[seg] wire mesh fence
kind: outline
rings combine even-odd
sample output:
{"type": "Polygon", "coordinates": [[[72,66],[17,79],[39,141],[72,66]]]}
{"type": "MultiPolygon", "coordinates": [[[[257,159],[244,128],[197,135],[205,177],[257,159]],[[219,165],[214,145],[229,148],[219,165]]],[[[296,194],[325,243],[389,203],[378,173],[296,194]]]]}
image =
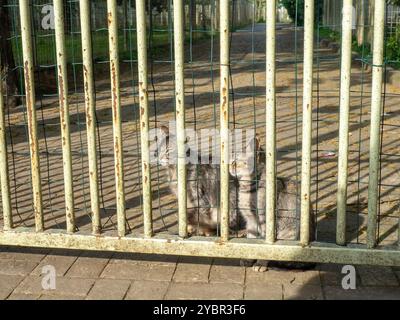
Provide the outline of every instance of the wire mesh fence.
{"type": "MultiPolygon", "coordinates": [[[[337,211],[337,178],[341,62],[341,53],[336,46],[326,47],[326,40],[341,42],[341,22],[324,19],[325,1],[315,1],[315,13],[312,106],[311,203],[316,225],[315,236],[316,241],[335,243],[337,211]]],[[[36,105],[44,223],[46,229],[66,229],[61,125],[59,113],[57,61],[54,25],[51,20],[52,1],[29,1],[32,19],[36,105]]],[[[253,130],[261,136],[261,145],[265,147],[269,134],[265,127],[266,84],[266,28],[256,0],[231,0],[229,4],[230,45],[229,70],[229,127],[253,130]]],[[[184,69],[186,129],[220,129],[220,59],[219,0],[187,1],[185,5],[184,69]]],[[[301,195],[302,125],[304,27],[299,18],[303,12],[302,1],[296,1],[295,14],[290,23],[278,23],[276,29],[276,176],[294,179],[297,198],[301,195]]],[[[122,134],[123,145],[126,224],[128,234],[143,234],[143,214],[139,92],[136,5],[132,0],[118,1],[118,40],[119,46],[122,134]]],[[[347,242],[367,244],[367,227],[372,73],[373,62],[370,43],[355,44],[357,34],[353,32],[353,48],[357,54],[352,58],[350,97],[347,212],[347,242]]],[[[10,33],[7,39],[15,58],[15,66],[4,79],[12,72],[16,74],[17,86],[15,91],[5,90],[5,115],[12,211],[15,227],[31,227],[35,225],[33,202],[27,114],[24,85],[24,64],[21,37],[19,1],[11,0],[4,5],[10,20],[10,33]],[[12,98],[22,103],[11,104],[12,98]]],[[[112,100],[106,0],[91,1],[91,34],[94,68],[96,114],[95,120],[101,228],[104,233],[116,234],[117,228],[117,214],[115,186],[112,100]]],[[[79,1],[67,0],[63,2],[69,98],[74,209],[77,231],[90,230],[92,221],[91,209],[88,143],[86,135],[85,96],[79,1]]],[[[149,126],[153,130],[169,123],[176,118],[175,92],[173,6],[172,0],[154,1],[146,1],[148,70],[149,126]]],[[[380,245],[399,244],[400,194],[399,142],[397,138],[399,131],[400,88],[395,84],[385,84],[382,94],[383,102],[380,124],[381,142],[379,156],[379,195],[377,240],[380,245]]],[[[151,200],[154,233],[178,234],[178,198],[169,191],[168,170],[157,162],[151,165],[151,200]]],[[[393,22],[387,14],[385,24],[386,38],[391,37],[393,22]]],[[[384,67],[396,67],[400,60],[386,57],[384,67]]],[[[230,237],[240,237],[243,226],[237,225],[230,237]]],[[[364,35],[370,33],[373,26],[362,21],[364,35]]],[[[253,183],[259,184],[259,174],[253,183]]],[[[295,208],[299,217],[301,208],[295,208]]]]}

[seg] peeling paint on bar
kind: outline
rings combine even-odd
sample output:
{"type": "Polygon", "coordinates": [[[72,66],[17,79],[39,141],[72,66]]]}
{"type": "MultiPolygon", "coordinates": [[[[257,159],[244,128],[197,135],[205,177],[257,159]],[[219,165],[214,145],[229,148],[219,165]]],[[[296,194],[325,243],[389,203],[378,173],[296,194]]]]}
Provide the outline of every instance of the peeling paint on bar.
{"type": "Polygon", "coordinates": [[[117,6],[117,0],[107,0],[109,37],[110,59],[111,94],[113,121],[113,136],[115,171],[116,195],[117,216],[118,232],[119,236],[124,236],[126,232],[125,195],[124,188],[123,152],[122,136],[121,113],[120,86],[120,75],[118,49],[118,29],[117,6]]]}
{"type": "Polygon", "coordinates": [[[343,0],[342,35],[341,64],[340,97],[340,105],[339,136],[338,170],[337,212],[337,219],[336,242],[339,245],[346,245],[346,214],[347,194],[348,172],[348,156],[349,134],[349,119],[350,97],[351,73],[352,41],[352,17],[353,9],[352,0],[343,0]]]}
{"type": "Polygon", "coordinates": [[[41,183],[40,164],[38,142],[36,109],[35,92],[33,62],[32,36],[31,23],[32,23],[30,9],[28,1],[19,1],[20,16],[21,24],[21,35],[23,54],[23,61],[25,88],[26,108],[27,112],[29,139],[29,145],[31,157],[31,174],[32,180],[33,202],[35,221],[36,231],[40,232],[44,230],[43,208],[41,183]]]}
{"type": "MultiPolygon", "coordinates": [[[[0,180],[2,200],[3,216],[3,229],[7,231],[13,228],[13,222],[11,205],[10,190],[9,176],[8,167],[7,143],[6,136],[5,113],[4,109],[5,107],[3,97],[3,81],[0,73],[0,180]]],[[[0,71],[1,69],[1,56],[0,58],[0,71]]]]}
{"type": "Polygon", "coordinates": [[[266,22],[267,26],[266,33],[266,101],[266,239],[267,243],[273,243],[275,239],[276,186],[276,99],[275,101],[276,93],[276,30],[276,0],[267,1],[267,13],[266,22]]]}
{"type": "Polygon", "coordinates": [[[220,0],[220,93],[221,97],[220,106],[220,122],[221,142],[220,187],[221,191],[220,198],[220,211],[221,233],[221,241],[227,241],[229,237],[229,152],[230,148],[229,143],[229,135],[228,133],[229,127],[229,65],[230,61],[229,56],[229,0],[220,0]]]}
{"type": "Polygon", "coordinates": [[[62,0],[54,0],[54,11],[55,27],[56,47],[57,65],[58,85],[61,128],[63,163],[65,198],[66,221],[67,231],[70,232],[75,232],[75,216],[74,209],[73,186],[71,146],[69,110],[68,91],[68,82],[66,56],[65,37],[64,32],[65,28],[64,19],[64,8],[62,0]]]}
{"type": "Polygon", "coordinates": [[[314,24],[314,0],[305,0],[304,17],[304,44],[303,99],[303,117],[302,140],[302,161],[301,184],[301,215],[300,238],[300,243],[303,245],[308,245],[309,241],[310,221],[310,208],[311,178],[311,153],[312,131],[312,122],[313,84],[313,50],[314,46],[313,42],[314,24]]]}
{"type": "Polygon", "coordinates": [[[101,230],[100,205],[99,202],[98,175],[97,161],[96,140],[96,118],[94,86],[94,80],[92,54],[91,26],[90,11],[90,1],[86,0],[79,0],[82,43],[83,68],[84,80],[84,88],[85,102],[87,135],[89,166],[90,197],[91,201],[92,221],[92,230],[94,234],[100,234],[101,230]]]}
{"type": "Polygon", "coordinates": [[[97,236],[81,233],[69,234],[60,230],[51,230],[41,233],[35,233],[33,229],[19,228],[11,231],[0,232],[0,243],[4,245],[56,248],[65,248],[81,250],[92,250],[169,255],[194,256],[248,259],[257,259],[281,261],[296,261],[326,263],[349,264],[400,266],[400,251],[396,248],[385,248],[367,249],[365,245],[354,245],[350,244],[346,247],[328,243],[313,243],[309,246],[300,246],[297,241],[277,241],[273,244],[267,244],[261,239],[232,239],[228,241],[223,241],[219,238],[213,238],[195,237],[187,239],[183,239],[178,236],[164,235],[150,238],[108,236],[104,234],[97,236]]]}
{"type": "Polygon", "coordinates": [[[176,128],[177,146],[178,160],[177,164],[178,176],[178,203],[179,225],[179,235],[183,238],[187,236],[187,200],[186,196],[187,192],[186,183],[186,167],[185,163],[186,159],[185,142],[186,137],[185,130],[185,104],[184,81],[184,25],[183,0],[175,0],[173,5],[174,11],[174,42],[175,64],[175,83],[176,119],[176,128]]]}
{"type": "Polygon", "coordinates": [[[141,142],[142,166],[142,181],[143,201],[144,229],[145,237],[152,237],[153,233],[152,218],[152,202],[150,164],[149,139],[148,99],[148,79],[147,64],[146,13],[146,5],[145,0],[136,0],[137,41],[138,63],[139,89],[139,95],[141,142]]]}
{"type": "Polygon", "coordinates": [[[376,0],[375,2],[373,42],[373,55],[372,78],[371,114],[370,144],[369,165],[368,207],[368,218],[367,243],[369,248],[373,248],[376,244],[377,215],[378,197],[379,164],[380,142],[380,127],[382,100],[383,61],[384,39],[385,0],[376,0]]]}

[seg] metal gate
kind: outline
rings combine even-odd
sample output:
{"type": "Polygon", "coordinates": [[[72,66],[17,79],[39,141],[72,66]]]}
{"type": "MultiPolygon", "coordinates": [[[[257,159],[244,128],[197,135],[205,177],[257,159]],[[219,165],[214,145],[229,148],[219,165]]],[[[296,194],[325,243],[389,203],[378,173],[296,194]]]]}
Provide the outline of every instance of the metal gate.
{"type": "Polygon", "coordinates": [[[31,162],[31,172],[35,222],[35,229],[13,227],[7,159],[7,148],[3,93],[0,92],[0,170],[4,225],[4,230],[0,231],[0,244],[21,246],[113,251],[275,260],[388,265],[400,265],[400,252],[397,246],[377,246],[376,234],[379,169],[380,124],[382,96],[385,0],[375,0],[371,113],[367,245],[348,244],[346,240],[346,212],[348,165],[349,106],[351,72],[352,0],[343,0],[340,95],[340,114],[336,244],[313,242],[309,240],[311,177],[312,118],[314,34],[314,0],[305,0],[302,156],[301,183],[301,218],[300,241],[277,241],[275,236],[276,218],[276,194],[275,190],[276,168],[276,85],[275,81],[276,63],[276,0],[267,0],[266,125],[269,131],[266,147],[267,200],[266,205],[266,239],[229,239],[229,165],[226,160],[229,156],[229,140],[225,133],[229,127],[228,117],[229,95],[229,0],[220,0],[220,126],[221,132],[220,197],[221,232],[219,237],[187,237],[187,224],[185,150],[184,41],[183,0],[174,0],[174,44],[176,117],[177,123],[179,209],[178,213],[179,235],[173,236],[158,235],[153,233],[149,144],[149,118],[146,19],[145,0],[136,0],[137,37],[140,115],[142,188],[143,199],[144,235],[140,237],[127,234],[125,222],[125,199],[121,123],[121,108],[117,10],[117,0],[107,0],[108,15],[110,74],[112,98],[112,116],[118,236],[106,235],[101,231],[95,122],[95,104],[90,15],[90,0],[79,1],[82,44],[83,67],[92,223],[92,233],[75,232],[74,200],[73,195],[68,90],[63,4],[63,0],[54,0],[59,102],[64,176],[66,229],[47,230],[44,225],[35,100],[34,62],[33,58],[31,18],[28,1],[19,1],[24,69],[25,88],[31,162]]]}

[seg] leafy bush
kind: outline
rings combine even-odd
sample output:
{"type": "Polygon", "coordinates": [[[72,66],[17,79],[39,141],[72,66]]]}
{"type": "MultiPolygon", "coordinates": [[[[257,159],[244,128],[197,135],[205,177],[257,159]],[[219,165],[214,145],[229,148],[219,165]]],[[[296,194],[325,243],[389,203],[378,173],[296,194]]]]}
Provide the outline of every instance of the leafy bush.
{"type": "Polygon", "coordinates": [[[283,6],[287,9],[289,17],[291,18],[294,23],[296,20],[296,1],[297,3],[297,24],[299,25],[303,25],[304,23],[304,0],[281,0],[280,3],[283,6]]]}
{"type": "Polygon", "coordinates": [[[391,36],[387,38],[386,45],[386,59],[392,64],[396,67],[400,67],[400,26],[397,26],[397,27],[395,31],[391,36]]]}

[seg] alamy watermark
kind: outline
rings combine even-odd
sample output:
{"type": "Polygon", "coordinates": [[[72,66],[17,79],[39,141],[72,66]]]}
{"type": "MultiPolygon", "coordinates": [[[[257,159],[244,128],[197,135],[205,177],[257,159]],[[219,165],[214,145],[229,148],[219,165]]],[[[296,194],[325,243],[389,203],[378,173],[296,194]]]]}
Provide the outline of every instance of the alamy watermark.
{"type": "Polygon", "coordinates": [[[346,275],[342,278],[341,286],[342,285],[343,290],[355,290],[356,288],[356,270],[354,266],[352,265],[346,265],[342,267],[342,269],[341,273],[346,275]]]}
{"type": "MultiPolygon", "coordinates": [[[[184,158],[186,164],[220,164],[222,159],[226,164],[232,164],[240,160],[245,161],[250,170],[254,167],[256,153],[261,150],[259,146],[259,138],[255,133],[254,129],[234,129],[223,132],[215,128],[195,130],[187,127],[183,136],[185,140],[180,142],[184,145],[184,158]],[[221,154],[221,135],[224,141],[229,141],[227,147],[228,153],[221,154]]],[[[176,132],[176,123],[172,120],[167,128],[165,126],[149,130],[149,140],[150,162],[153,164],[157,163],[163,165],[173,165],[177,164],[178,158],[178,144],[176,132]]]]}
{"type": "Polygon", "coordinates": [[[41,285],[44,290],[55,290],[56,288],[56,270],[54,266],[52,265],[45,265],[44,267],[43,265],[41,272],[42,278],[41,285]]]}

